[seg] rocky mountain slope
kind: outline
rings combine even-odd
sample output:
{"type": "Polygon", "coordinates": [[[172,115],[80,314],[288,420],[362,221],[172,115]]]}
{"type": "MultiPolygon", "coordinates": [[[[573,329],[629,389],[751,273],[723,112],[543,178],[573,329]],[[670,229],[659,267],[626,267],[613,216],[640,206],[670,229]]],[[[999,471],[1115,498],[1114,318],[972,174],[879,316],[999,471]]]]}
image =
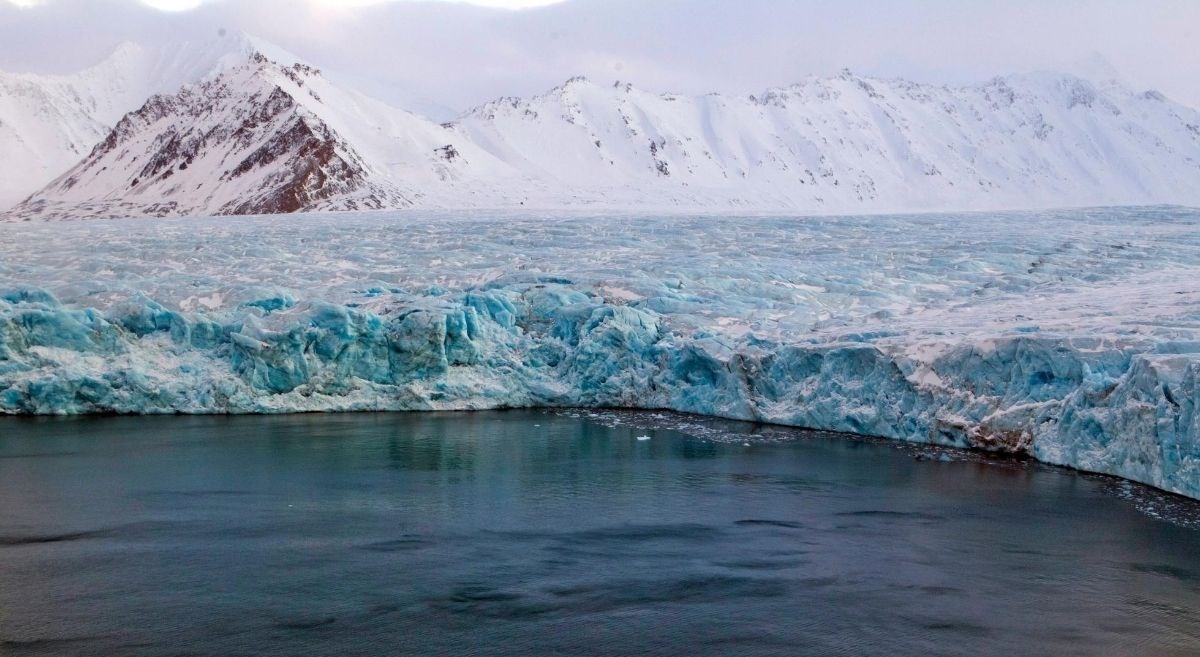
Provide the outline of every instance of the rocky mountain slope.
{"type": "Polygon", "coordinates": [[[320,102],[317,91],[303,88],[314,73],[302,64],[282,68],[259,55],[241,67],[170,96],[154,96],[139,109],[125,116],[89,157],[21,207],[21,212],[54,213],[61,207],[103,214],[149,214],[153,215],[282,213],[317,207],[336,198],[338,209],[374,208],[409,203],[397,189],[372,186],[363,157],[302,101],[320,102]]]}
{"type": "Polygon", "coordinates": [[[43,75],[0,72],[0,154],[0,206],[6,208],[38,190],[88,154],[125,114],[140,107],[152,94],[175,93],[184,84],[196,82],[242,62],[254,51],[266,51],[279,60],[290,64],[295,58],[272,46],[239,34],[202,42],[175,44],[168,47],[154,47],[131,43],[120,44],[106,59],[91,67],[69,75],[43,75]]]}
{"type": "MultiPolygon", "coordinates": [[[[626,84],[600,85],[578,77],[539,97],[497,99],[442,125],[331,83],[312,66],[277,62],[251,47],[235,56],[224,55],[202,79],[172,94],[155,96],[125,117],[74,167],[4,215],[8,219],[268,213],[408,207],[490,207],[852,212],[1170,203],[1200,206],[1200,113],[1151,91],[1136,93],[1114,83],[1096,84],[1065,74],[1040,74],[997,78],[983,85],[955,88],[864,78],[845,72],[746,97],[657,95],[626,84]]],[[[104,116],[94,111],[88,117],[61,121],[84,135],[70,141],[76,151],[94,138],[104,116]]]]}

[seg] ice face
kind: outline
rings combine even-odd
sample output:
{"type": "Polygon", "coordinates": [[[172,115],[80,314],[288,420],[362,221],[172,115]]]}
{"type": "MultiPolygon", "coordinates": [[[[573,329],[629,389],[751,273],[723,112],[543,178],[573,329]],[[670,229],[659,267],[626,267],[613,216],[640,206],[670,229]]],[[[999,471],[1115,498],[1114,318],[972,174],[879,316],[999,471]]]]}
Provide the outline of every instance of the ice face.
{"type": "Polygon", "coordinates": [[[0,411],[8,413],[183,413],[451,409],[570,405],[658,408],[943,444],[1027,453],[1048,462],[1122,476],[1200,498],[1200,212],[1172,207],[1029,213],[821,218],[722,217],[444,216],[405,213],[224,220],[121,221],[0,227],[0,411]]]}

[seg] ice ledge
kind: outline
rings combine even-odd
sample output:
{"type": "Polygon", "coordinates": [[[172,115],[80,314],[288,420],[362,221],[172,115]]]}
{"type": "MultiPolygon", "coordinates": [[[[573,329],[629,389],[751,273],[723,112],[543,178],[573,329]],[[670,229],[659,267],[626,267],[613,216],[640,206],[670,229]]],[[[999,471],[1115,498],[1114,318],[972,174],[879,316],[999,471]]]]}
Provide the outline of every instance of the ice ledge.
{"type": "Polygon", "coordinates": [[[564,284],[521,283],[453,295],[433,296],[382,311],[280,297],[265,299],[214,315],[175,312],[148,300],[100,311],[65,306],[45,291],[26,289],[0,294],[0,414],[160,413],[267,413],[308,411],[475,409],[544,406],[578,406],[655,408],[922,442],[1027,454],[1043,461],[1123,477],[1200,499],[1200,355],[1186,345],[1072,338],[1018,331],[942,344],[935,348],[904,348],[866,336],[831,341],[787,342],[673,329],[670,315],[599,301],[599,295],[564,284]]]}

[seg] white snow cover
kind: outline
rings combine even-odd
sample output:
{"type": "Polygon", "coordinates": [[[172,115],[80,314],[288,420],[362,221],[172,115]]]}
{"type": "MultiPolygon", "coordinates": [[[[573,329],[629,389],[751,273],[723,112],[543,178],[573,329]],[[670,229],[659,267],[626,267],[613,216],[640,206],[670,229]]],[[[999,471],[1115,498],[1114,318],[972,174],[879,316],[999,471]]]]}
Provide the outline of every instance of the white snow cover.
{"type": "Polygon", "coordinates": [[[998,78],[981,85],[956,88],[860,77],[846,71],[832,79],[815,78],[746,98],[711,95],[696,97],[650,93],[625,84],[598,85],[580,77],[533,100],[501,99],[472,111],[457,122],[459,129],[498,158],[548,184],[549,192],[530,191],[534,205],[560,205],[554,189],[574,190],[572,201],[631,207],[657,207],[828,210],[836,211],[1019,208],[1105,204],[1196,203],[1200,198],[1200,114],[1152,92],[1134,93],[1114,83],[1099,85],[1069,75],[1049,73],[998,78]]]}
{"type": "Polygon", "coordinates": [[[1125,477],[1200,498],[1200,210],[1160,207],[1005,213],[820,217],[573,215],[411,212],[219,219],[10,224],[0,230],[0,413],[203,413],[391,409],[469,409],[524,406],[619,406],[658,408],[935,443],[1031,454],[1044,461],[1125,477]]]}
{"type": "Polygon", "coordinates": [[[270,44],[238,33],[217,39],[155,47],[128,42],[119,45],[106,59],[86,69],[68,75],[46,75],[0,72],[0,170],[0,208],[8,208],[33,193],[81,160],[102,140],[125,114],[138,108],[153,94],[174,94],[184,84],[197,82],[245,61],[252,52],[265,51],[282,63],[292,64],[297,58],[270,44]]]}
{"type": "Polygon", "coordinates": [[[433,184],[469,198],[477,189],[455,187],[467,162],[478,178],[503,181],[507,168],[470,144],[460,144],[450,157],[444,148],[453,136],[446,127],[334,85],[312,67],[301,63],[283,66],[263,56],[255,56],[172,96],[157,96],[119,122],[113,132],[88,157],[18,209],[17,216],[96,214],[103,215],[187,215],[275,213],[318,209],[351,210],[408,206],[433,184]]]}
{"type": "MultiPolygon", "coordinates": [[[[481,106],[444,126],[333,84],[311,66],[286,66],[243,53],[242,58],[174,95],[157,97],[121,122],[97,150],[4,217],[13,220],[402,208],[587,208],[627,210],[789,211],[843,213],[1153,204],[1200,205],[1200,113],[1153,92],[1134,92],[1115,83],[1095,84],[1063,73],[1010,76],[974,86],[950,87],[865,78],[847,72],[832,78],[816,78],[749,97],[685,96],[647,92],[625,84],[601,85],[579,78],[531,99],[504,98],[481,106]],[[306,146],[294,138],[297,120],[318,136],[306,146]],[[250,120],[285,103],[289,112],[250,120]],[[170,165],[148,177],[147,162],[170,165]],[[339,157],[327,162],[323,144],[332,145],[339,157]],[[179,153],[180,138],[196,148],[179,153]],[[264,144],[275,157],[263,160],[264,144]]],[[[72,144],[95,143],[95,122],[72,144]]]]}

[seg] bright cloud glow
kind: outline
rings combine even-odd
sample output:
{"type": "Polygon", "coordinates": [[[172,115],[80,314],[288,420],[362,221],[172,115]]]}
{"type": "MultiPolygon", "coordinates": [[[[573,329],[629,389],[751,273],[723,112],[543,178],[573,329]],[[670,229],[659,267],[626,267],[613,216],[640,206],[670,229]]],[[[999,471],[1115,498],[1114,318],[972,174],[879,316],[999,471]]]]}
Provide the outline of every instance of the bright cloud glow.
{"type": "Polygon", "coordinates": [[[164,11],[184,11],[194,9],[200,6],[204,0],[142,0],[143,4],[164,11]]]}
{"type": "Polygon", "coordinates": [[[443,119],[498,96],[536,94],[580,73],[602,82],[618,79],[647,89],[691,93],[752,94],[814,74],[831,75],[846,67],[860,74],[948,84],[969,83],[1019,71],[1060,70],[1102,80],[1115,74],[1133,87],[1158,89],[1173,99],[1200,108],[1200,49],[1196,48],[1200,0],[1006,0],[751,0],[205,0],[0,0],[0,70],[68,73],[96,63],[123,41],[153,44],[205,42],[222,32],[251,34],[317,64],[343,82],[399,106],[416,106],[443,119]]]}
{"type": "MultiPolygon", "coordinates": [[[[441,1],[475,5],[486,7],[515,10],[546,6],[561,3],[567,0],[443,0],[441,1]]],[[[146,6],[163,11],[174,12],[192,10],[204,4],[207,0],[139,0],[146,6]]],[[[362,7],[400,1],[403,0],[308,0],[313,4],[330,9],[337,9],[362,7]]],[[[47,0],[0,0],[20,8],[29,8],[44,4],[47,0]]]]}
{"type": "MultiPolygon", "coordinates": [[[[546,6],[559,3],[566,0],[441,0],[448,2],[454,2],[494,8],[515,10],[546,6]]],[[[144,5],[163,11],[185,11],[197,8],[208,0],[140,0],[144,5]]],[[[396,2],[402,0],[309,0],[312,4],[331,9],[347,9],[396,2]]],[[[44,2],[46,0],[6,0],[20,7],[31,7],[44,2]]]]}
{"type": "Polygon", "coordinates": [[[459,0],[468,4],[473,4],[481,6],[508,9],[521,9],[545,6],[559,3],[566,0],[459,0]]]}
{"type": "MultiPolygon", "coordinates": [[[[566,0],[442,0],[450,2],[456,2],[480,6],[515,10],[552,5],[566,0]]],[[[311,0],[316,4],[328,7],[343,8],[358,7],[381,4],[388,2],[394,2],[399,0],[311,0]]]]}

